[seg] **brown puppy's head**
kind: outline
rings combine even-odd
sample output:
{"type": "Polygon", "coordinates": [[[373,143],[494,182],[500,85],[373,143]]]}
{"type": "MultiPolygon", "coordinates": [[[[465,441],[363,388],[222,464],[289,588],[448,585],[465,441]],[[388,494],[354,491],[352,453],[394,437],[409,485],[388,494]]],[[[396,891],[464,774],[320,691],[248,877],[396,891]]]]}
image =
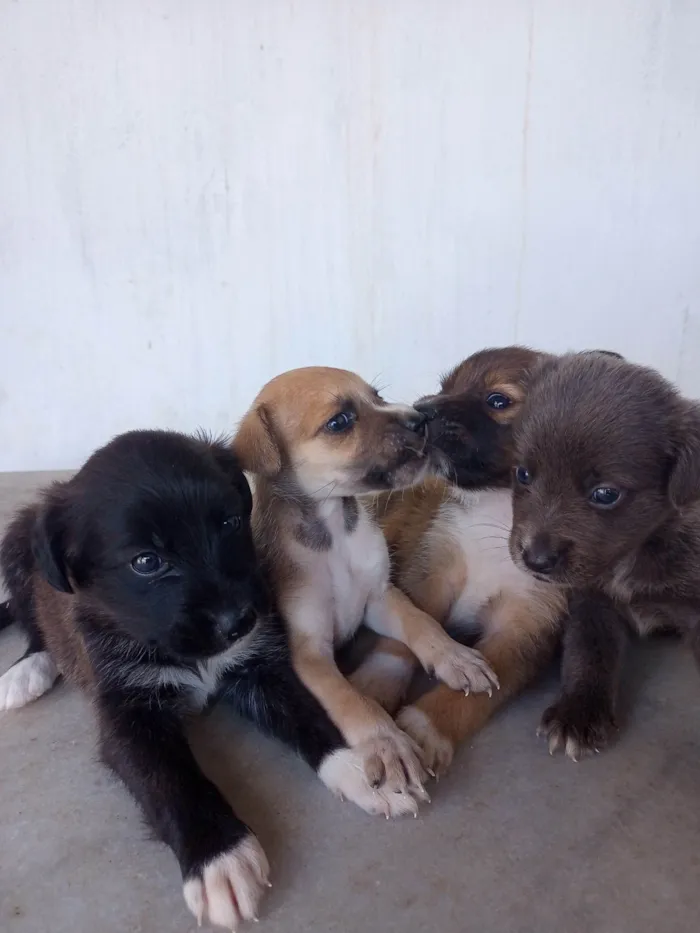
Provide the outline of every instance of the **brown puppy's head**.
{"type": "Polygon", "coordinates": [[[307,367],[283,373],[265,385],[241,423],[233,444],[245,470],[280,481],[313,498],[351,496],[405,487],[421,480],[431,466],[426,452],[425,416],[410,407],[387,404],[375,390],[356,374],[344,370],[322,367],[307,367]]]}
{"type": "Polygon", "coordinates": [[[539,578],[574,586],[590,586],[611,578],[620,562],[637,550],[677,510],[700,496],[700,408],[682,398],[659,373],[598,352],[567,355],[546,363],[533,383],[515,433],[514,521],[510,543],[512,557],[539,578]]]}
{"type": "Polygon", "coordinates": [[[488,349],[480,351],[467,358],[442,379],[440,393],[419,400],[415,407],[429,418],[428,433],[429,445],[441,473],[461,487],[471,488],[489,485],[506,486],[510,484],[513,464],[512,439],[512,424],[523,404],[532,374],[548,356],[523,347],[513,346],[500,349],[488,349]]]}

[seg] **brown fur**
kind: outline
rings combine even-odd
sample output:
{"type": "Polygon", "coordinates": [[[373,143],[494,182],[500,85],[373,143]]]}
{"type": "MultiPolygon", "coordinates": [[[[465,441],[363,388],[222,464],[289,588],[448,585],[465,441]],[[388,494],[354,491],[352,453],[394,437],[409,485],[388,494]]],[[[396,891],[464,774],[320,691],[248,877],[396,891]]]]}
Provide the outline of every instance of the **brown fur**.
{"type": "Polygon", "coordinates": [[[668,626],[696,638],[700,613],[700,406],[683,398],[657,372],[600,354],[573,354],[547,363],[534,382],[515,437],[519,465],[514,502],[514,524],[510,544],[513,557],[542,580],[569,587],[573,593],[565,632],[562,695],[543,717],[543,728],[552,748],[563,746],[571,758],[600,747],[614,735],[618,684],[625,630],[629,627],[642,634],[668,626]]]}

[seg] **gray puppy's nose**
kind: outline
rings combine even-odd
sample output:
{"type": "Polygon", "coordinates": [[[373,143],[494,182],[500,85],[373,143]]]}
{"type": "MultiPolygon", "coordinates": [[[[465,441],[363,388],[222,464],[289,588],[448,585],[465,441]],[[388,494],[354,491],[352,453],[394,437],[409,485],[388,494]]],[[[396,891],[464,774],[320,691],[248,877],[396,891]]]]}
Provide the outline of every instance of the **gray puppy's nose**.
{"type": "Polygon", "coordinates": [[[561,557],[561,551],[552,541],[548,534],[539,534],[534,536],[530,543],[522,548],[522,559],[526,566],[533,572],[546,575],[552,573],[560,563],[561,557]]]}

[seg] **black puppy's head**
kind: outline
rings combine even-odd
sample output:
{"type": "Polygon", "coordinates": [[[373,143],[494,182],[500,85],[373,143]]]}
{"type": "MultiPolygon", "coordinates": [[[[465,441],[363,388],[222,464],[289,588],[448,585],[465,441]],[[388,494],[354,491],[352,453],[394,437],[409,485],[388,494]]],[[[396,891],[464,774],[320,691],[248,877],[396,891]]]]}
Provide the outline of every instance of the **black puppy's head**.
{"type": "Polygon", "coordinates": [[[512,469],[512,425],[525,399],[532,373],[547,356],[523,347],[513,346],[504,348],[482,350],[467,358],[442,379],[439,393],[419,400],[414,407],[429,418],[428,437],[430,452],[438,460],[440,472],[461,487],[469,488],[487,485],[509,486],[512,469]]]}
{"type": "Polygon", "coordinates": [[[161,431],[138,431],[121,435],[95,453],[72,480],[54,487],[48,494],[35,529],[33,548],[40,571],[56,589],[74,593],[112,626],[145,645],[182,659],[204,658],[221,652],[252,630],[259,616],[267,611],[266,594],[258,568],[250,527],[251,495],[248,483],[232,452],[222,443],[161,431]]]}
{"type": "Polygon", "coordinates": [[[673,513],[700,496],[700,408],[684,399],[656,372],[598,352],[567,355],[546,363],[532,385],[515,434],[514,522],[510,539],[512,557],[538,577],[573,586],[590,586],[611,578],[622,561],[631,556],[673,513]]]}

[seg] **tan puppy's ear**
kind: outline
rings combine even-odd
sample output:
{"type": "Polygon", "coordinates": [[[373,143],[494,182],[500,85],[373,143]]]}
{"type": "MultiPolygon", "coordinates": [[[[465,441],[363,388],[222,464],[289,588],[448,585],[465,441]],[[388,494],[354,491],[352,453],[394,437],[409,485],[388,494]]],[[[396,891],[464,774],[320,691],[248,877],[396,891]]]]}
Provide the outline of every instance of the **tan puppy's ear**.
{"type": "Polygon", "coordinates": [[[263,404],[248,411],[241,423],[232,444],[233,449],[239,459],[241,466],[245,471],[269,477],[277,475],[282,469],[281,451],[273,431],[268,410],[263,404]]]}

